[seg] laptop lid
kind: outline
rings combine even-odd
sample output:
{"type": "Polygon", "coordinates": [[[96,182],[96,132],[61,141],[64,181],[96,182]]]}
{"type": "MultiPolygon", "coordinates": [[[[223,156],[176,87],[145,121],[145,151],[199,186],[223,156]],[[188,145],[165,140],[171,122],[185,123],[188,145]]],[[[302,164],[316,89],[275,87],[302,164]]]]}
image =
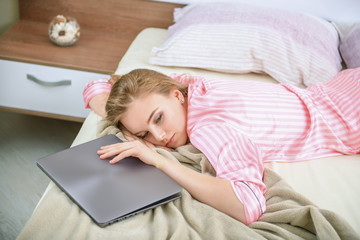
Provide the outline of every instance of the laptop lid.
{"type": "Polygon", "coordinates": [[[129,157],[124,159],[113,165],[106,160],[100,159],[97,153],[101,146],[117,143],[122,141],[114,135],[108,135],[79,145],[45,157],[37,160],[38,167],[42,170],[85,212],[101,227],[105,226],[116,221],[122,220],[132,215],[152,208],[180,197],[182,188],[169,177],[161,171],[154,167],[146,164],[134,157],[129,157]]]}

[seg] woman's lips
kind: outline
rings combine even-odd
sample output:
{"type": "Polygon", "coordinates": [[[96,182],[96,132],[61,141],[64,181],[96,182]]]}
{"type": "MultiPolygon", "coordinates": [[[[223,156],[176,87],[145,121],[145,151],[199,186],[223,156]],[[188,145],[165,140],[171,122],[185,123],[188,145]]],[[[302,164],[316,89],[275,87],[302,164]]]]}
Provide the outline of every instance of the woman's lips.
{"type": "Polygon", "coordinates": [[[169,145],[173,142],[174,138],[175,133],[169,140],[166,144],[166,147],[171,147],[169,145]]]}

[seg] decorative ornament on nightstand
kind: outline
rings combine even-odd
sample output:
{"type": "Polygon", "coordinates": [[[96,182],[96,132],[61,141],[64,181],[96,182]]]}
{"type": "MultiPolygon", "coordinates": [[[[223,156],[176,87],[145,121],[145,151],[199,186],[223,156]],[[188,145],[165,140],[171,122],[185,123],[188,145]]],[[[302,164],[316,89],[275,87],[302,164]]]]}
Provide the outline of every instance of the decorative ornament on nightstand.
{"type": "Polygon", "coordinates": [[[80,27],[78,23],[75,18],[67,16],[59,15],[57,15],[57,16],[53,18],[49,26],[49,36],[52,42],[53,42],[57,45],[62,46],[70,46],[72,45],[79,39],[80,35],[80,27]]]}

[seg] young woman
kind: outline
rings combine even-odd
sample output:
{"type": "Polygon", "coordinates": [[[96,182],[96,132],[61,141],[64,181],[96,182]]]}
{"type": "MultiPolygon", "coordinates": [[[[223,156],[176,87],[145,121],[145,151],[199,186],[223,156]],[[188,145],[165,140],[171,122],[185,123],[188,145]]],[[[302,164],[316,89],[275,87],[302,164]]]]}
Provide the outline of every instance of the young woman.
{"type": "Polygon", "coordinates": [[[127,133],[128,142],[103,147],[97,152],[102,159],[117,155],[110,163],[115,163],[128,156],[136,156],[144,162],[157,167],[176,181],[195,198],[233,217],[246,224],[256,221],[266,209],[264,195],[266,188],[263,182],[264,162],[275,161],[296,161],[341,154],[354,154],[360,152],[360,79],[360,68],[341,72],[328,82],[314,84],[306,89],[302,89],[289,85],[242,81],[214,80],[184,75],[167,76],[151,70],[138,69],[124,75],[111,86],[106,80],[96,84],[91,82],[84,90],[84,98],[90,107],[127,133]],[[169,148],[176,148],[189,142],[203,152],[216,171],[216,177],[204,175],[165,158],[152,150],[148,143],[169,148]],[[106,99],[106,114],[104,109],[106,99]]]}

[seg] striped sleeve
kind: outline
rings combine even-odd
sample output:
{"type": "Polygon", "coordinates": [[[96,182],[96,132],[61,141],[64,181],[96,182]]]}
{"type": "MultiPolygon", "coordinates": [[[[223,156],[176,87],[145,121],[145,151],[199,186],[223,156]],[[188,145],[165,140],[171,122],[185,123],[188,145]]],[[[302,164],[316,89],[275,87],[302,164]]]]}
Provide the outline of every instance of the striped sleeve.
{"type": "Polygon", "coordinates": [[[196,128],[189,136],[192,144],[205,154],[216,171],[216,177],[229,180],[237,197],[244,206],[247,225],[257,220],[266,209],[266,203],[264,195],[266,187],[262,180],[264,169],[261,152],[257,146],[248,138],[235,129],[225,124],[208,124],[204,126],[196,128]]]}
{"type": "Polygon", "coordinates": [[[110,93],[112,85],[109,83],[109,79],[98,79],[87,83],[83,91],[83,97],[85,105],[85,108],[90,108],[89,103],[91,99],[95,96],[99,94],[106,93],[110,93]]]}

